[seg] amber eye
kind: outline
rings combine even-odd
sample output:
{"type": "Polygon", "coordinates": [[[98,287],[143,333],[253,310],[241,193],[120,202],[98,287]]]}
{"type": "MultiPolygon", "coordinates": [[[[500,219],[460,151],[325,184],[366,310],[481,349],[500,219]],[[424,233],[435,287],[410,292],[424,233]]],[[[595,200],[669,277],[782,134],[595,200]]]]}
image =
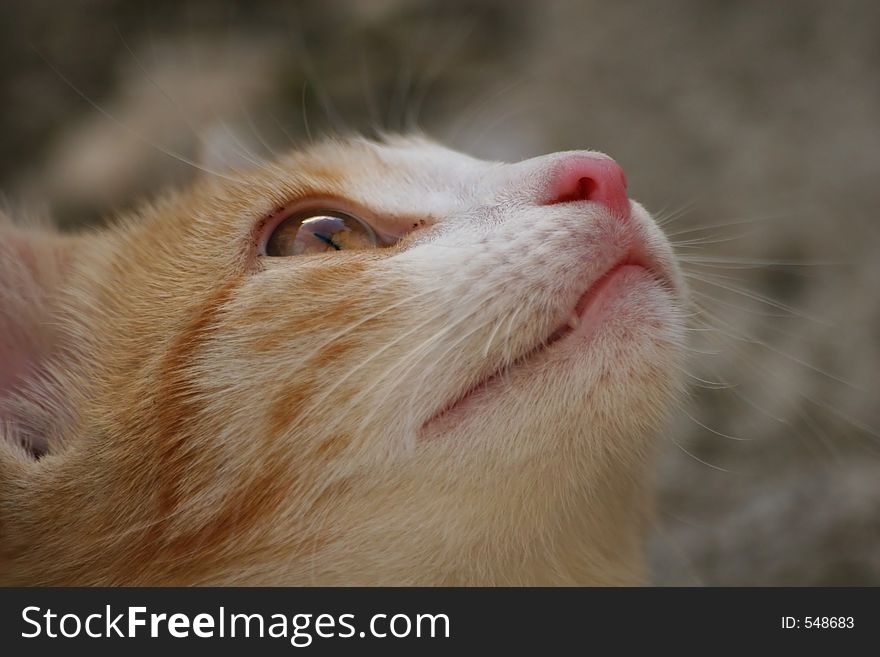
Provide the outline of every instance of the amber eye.
{"type": "Polygon", "coordinates": [[[316,254],[332,251],[374,248],[379,245],[379,240],[375,232],[370,226],[353,216],[343,213],[334,211],[330,212],[298,214],[285,219],[274,230],[266,243],[265,252],[267,256],[279,257],[316,254]]]}

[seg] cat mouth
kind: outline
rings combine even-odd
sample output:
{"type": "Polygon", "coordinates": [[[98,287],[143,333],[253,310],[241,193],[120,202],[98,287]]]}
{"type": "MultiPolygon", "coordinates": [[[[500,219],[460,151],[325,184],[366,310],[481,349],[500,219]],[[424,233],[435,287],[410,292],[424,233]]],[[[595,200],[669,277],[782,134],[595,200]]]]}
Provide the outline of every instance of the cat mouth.
{"type": "Polygon", "coordinates": [[[570,341],[589,339],[603,321],[604,309],[611,297],[626,294],[628,289],[635,280],[649,278],[665,289],[674,290],[673,278],[657,261],[642,250],[634,248],[593,280],[577,300],[566,319],[532,348],[512,361],[500,367],[439,408],[423,425],[423,431],[430,426],[440,425],[466,411],[468,406],[502,379],[514,371],[536,365],[543,358],[570,341]]]}

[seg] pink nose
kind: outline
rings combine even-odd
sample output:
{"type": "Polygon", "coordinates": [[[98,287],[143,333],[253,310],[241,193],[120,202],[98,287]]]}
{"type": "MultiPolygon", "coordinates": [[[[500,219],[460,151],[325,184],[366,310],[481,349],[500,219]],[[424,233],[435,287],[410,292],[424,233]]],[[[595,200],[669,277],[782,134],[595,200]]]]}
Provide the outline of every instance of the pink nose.
{"type": "Polygon", "coordinates": [[[551,181],[549,199],[547,205],[558,203],[577,201],[592,201],[606,206],[616,217],[629,217],[630,207],[626,189],[627,185],[623,169],[612,159],[604,156],[594,155],[573,154],[560,162],[551,181]]]}

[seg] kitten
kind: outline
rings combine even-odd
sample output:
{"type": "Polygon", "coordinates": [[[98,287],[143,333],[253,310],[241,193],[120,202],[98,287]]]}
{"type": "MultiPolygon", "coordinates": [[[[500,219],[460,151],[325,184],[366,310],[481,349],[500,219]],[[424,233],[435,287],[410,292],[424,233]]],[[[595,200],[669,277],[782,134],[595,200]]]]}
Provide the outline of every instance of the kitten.
{"type": "Polygon", "coordinates": [[[419,137],[325,142],[260,168],[206,176],[184,192],[167,195],[105,229],[72,236],[7,224],[0,227],[0,421],[0,584],[634,584],[642,579],[642,543],[649,519],[653,438],[680,389],[685,289],[669,243],[644,209],[627,198],[622,170],[607,156],[590,152],[564,152],[512,164],[478,161],[419,137]]]}

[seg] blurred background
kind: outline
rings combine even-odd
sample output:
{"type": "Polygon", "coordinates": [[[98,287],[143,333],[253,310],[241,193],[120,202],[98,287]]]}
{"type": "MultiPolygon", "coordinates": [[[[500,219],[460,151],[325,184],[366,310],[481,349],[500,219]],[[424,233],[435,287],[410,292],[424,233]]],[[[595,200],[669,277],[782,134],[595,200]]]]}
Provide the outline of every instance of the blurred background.
{"type": "Polygon", "coordinates": [[[666,432],[658,472],[659,512],[651,543],[652,580],[659,585],[880,585],[880,274],[880,4],[868,1],[715,2],[696,0],[625,2],[402,1],[398,0],[291,2],[81,0],[74,2],[8,0],[0,5],[0,146],[0,191],[14,212],[49,212],[66,228],[97,222],[168,185],[180,185],[198,173],[187,161],[265,157],[330,132],[420,129],[450,145],[483,158],[515,160],[557,150],[587,148],[609,152],[626,168],[632,196],[657,213],[681,255],[694,291],[690,398],[666,432]]]}

